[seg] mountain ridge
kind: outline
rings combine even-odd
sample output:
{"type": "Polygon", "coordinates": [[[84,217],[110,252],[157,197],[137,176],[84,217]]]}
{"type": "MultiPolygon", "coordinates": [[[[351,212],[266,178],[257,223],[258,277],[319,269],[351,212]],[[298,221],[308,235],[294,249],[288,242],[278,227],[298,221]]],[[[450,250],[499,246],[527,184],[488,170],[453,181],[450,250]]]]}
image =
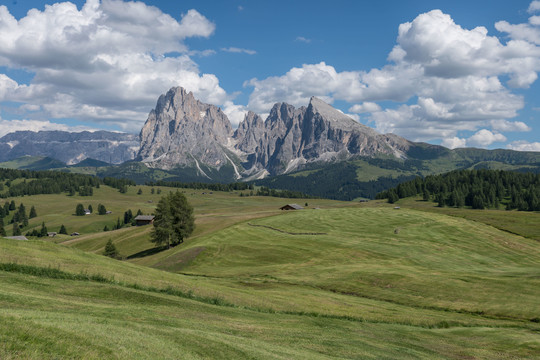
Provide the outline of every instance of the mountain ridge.
{"type": "Polygon", "coordinates": [[[159,98],[155,108],[150,113],[141,133],[141,147],[136,159],[152,167],[169,170],[176,166],[187,167],[196,167],[202,176],[209,176],[201,169],[201,164],[219,169],[223,166],[229,165],[235,169],[237,179],[278,175],[296,170],[308,163],[317,162],[328,162],[347,159],[357,155],[369,156],[382,155],[406,158],[406,151],[411,147],[411,142],[395,135],[383,135],[356,121],[317,98],[312,96],[307,107],[302,106],[298,108],[286,103],[276,103],[265,120],[254,112],[248,112],[244,119],[234,131],[228,118],[218,107],[200,102],[191,93],[180,87],[174,87],[159,98]]]}
{"type": "Polygon", "coordinates": [[[31,131],[19,131],[7,134],[0,138],[0,162],[12,160],[24,156],[34,156],[49,157],[71,165],[75,164],[88,158],[115,164],[123,163],[134,158],[139,148],[139,143],[137,135],[132,134],[103,131],[88,132],[42,131],[35,132],[31,131]]]}

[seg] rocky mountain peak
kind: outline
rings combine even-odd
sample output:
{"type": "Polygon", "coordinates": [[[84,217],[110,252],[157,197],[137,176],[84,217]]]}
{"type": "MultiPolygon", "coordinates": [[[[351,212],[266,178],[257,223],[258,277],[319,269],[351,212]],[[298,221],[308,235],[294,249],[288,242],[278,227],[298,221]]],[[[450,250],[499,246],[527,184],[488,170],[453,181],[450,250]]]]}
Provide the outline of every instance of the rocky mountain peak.
{"type": "Polygon", "coordinates": [[[151,111],[141,131],[141,147],[138,158],[151,166],[169,169],[178,166],[194,166],[204,177],[204,170],[200,168],[200,163],[219,168],[229,161],[222,149],[232,134],[232,127],[227,117],[219,107],[196,100],[192,93],[181,87],[174,87],[159,98],[155,109],[151,111]]]}
{"type": "Polygon", "coordinates": [[[306,163],[324,161],[335,161],[358,155],[370,156],[380,153],[399,156],[403,154],[402,147],[407,145],[394,138],[382,136],[372,129],[363,125],[316,97],[312,97],[308,106],[297,108],[287,103],[275,103],[265,121],[254,112],[248,112],[243,121],[233,133],[230,122],[220,108],[198,101],[193,94],[180,87],[171,89],[159,98],[156,108],[152,110],[141,132],[141,148],[138,158],[151,166],[169,169],[177,166],[196,168],[200,175],[210,177],[203,168],[219,169],[228,163],[234,171],[235,178],[257,176],[268,173],[274,175],[294,171],[306,163]]]}

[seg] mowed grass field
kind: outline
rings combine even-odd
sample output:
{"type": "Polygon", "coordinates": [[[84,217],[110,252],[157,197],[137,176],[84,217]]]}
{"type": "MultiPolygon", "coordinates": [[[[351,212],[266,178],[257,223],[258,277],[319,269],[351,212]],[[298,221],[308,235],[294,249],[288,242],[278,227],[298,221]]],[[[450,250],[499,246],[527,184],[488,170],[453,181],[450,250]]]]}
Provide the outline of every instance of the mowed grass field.
{"type": "MultiPolygon", "coordinates": [[[[143,187],[143,195],[135,195],[139,187],[131,187],[127,195],[103,186],[90,198],[71,198],[64,195],[46,195],[18,198],[28,208],[35,204],[39,216],[29,224],[65,224],[69,231],[81,231],[81,236],[28,241],[0,240],[0,264],[32,265],[36,272],[18,269],[0,271],[0,358],[13,358],[270,358],[477,359],[535,359],[540,353],[540,242],[475,221],[403,207],[398,210],[384,204],[358,204],[331,201],[246,197],[231,193],[183,190],[194,207],[198,226],[193,236],[178,247],[153,253],[148,227],[133,227],[102,233],[105,222],[110,225],[128,209],[151,213],[160,196],[143,187]],[[73,217],[76,203],[102,202],[113,215],[73,217]],[[127,259],[119,262],[99,255],[110,238],[127,259]],[[100,275],[93,280],[59,279],[47,274],[47,268],[74,275],[100,275]],[[282,213],[278,207],[291,202],[310,204],[306,210],[282,213]]],[[[538,221],[540,214],[529,214],[538,221]]]]}

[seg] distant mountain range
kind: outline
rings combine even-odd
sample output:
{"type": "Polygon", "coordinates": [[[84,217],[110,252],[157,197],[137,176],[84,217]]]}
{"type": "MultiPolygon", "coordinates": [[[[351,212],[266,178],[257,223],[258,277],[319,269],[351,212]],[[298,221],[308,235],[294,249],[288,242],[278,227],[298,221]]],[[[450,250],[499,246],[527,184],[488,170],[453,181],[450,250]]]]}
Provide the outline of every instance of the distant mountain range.
{"type": "Polygon", "coordinates": [[[98,160],[112,164],[118,164],[134,159],[139,149],[139,139],[137,135],[104,131],[89,132],[87,131],[75,133],[62,131],[41,131],[37,132],[27,131],[18,131],[6,135],[0,138],[0,161],[9,161],[24,156],[30,156],[49,157],[70,165],[76,164],[88,158],[98,160]]]}
{"type": "MultiPolygon", "coordinates": [[[[55,168],[61,167],[54,159],[70,166],[70,171],[77,171],[75,164],[85,173],[94,172],[101,176],[115,176],[128,177],[140,182],[161,180],[217,182],[254,181],[261,185],[304,192],[313,195],[345,199],[374,196],[376,192],[381,191],[411,177],[467,168],[484,168],[540,172],[540,153],[505,150],[461,149],[450,150],[441,146],[413,142],[393,134],[379,134],[374,130],[357,122],[316,97],[312,97],[307,107],[296,108],[286,103],[276,103],[265,120],[253,112],[248,112],[236,131],[220,107],[201,102],[181,87],[175,87],[159,97],[156,108],[151,111],[139,135],[116,133],[103,131],[74,133],[56,131],[16,132],[0,138],[0,161],[8,161],[27,155],[43,157],[35,165],[40,168],[50,165],[55,168]]],[[[28,159],[22,161],[28,168],[28,159]]]]}

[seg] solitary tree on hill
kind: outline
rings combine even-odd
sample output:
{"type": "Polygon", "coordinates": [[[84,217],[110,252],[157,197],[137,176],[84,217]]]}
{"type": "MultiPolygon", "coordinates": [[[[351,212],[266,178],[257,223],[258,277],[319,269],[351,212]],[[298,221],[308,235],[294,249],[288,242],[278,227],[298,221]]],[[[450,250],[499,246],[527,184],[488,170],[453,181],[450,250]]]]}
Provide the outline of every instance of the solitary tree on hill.
{"type": "Polygon", "coordinates": [[[93,208],[91,204],[88,206],[88,210],[91,212],[89,213],[93,213],[93,208]]]}
{"type": "Polygon", "coordinates": [[[75,213],[77,217],[78,216],[84,216],[85,214],[85,210],[83,205],[81,204],[77,204],[75,213]]]}
{"type": "Polygon", "coordinates": [[[104,205],[100,204],[98,206],[98,215],[105,215],[107,211],[104,205]]]}
{"type": "Polygon", "coordinates": [[[120,256],[119,255],[118,251],[113,243],[111,239],[109,239],[105,247],[104,254],[106,256],[116,259],[120,256]]]}
{"type": "Polygon", "coordinates": [[[30,211],[29,216],[30,219],[33,218],[37,217],[37,213],[34,206],[32,206],[30,211]]]}
{"type": "Polygon", "coordinates": [[[59,229],[59,234],[63,234],[67,235],[67,230],[63,224],[62,223],[60,230],[59,229]]]}
{"type": "Polygon", "coordinates": [[[13,199],[9,205],[9,210],[11,211],[16,209],[16,205],[14,200],[13,199]]]}
{"type": "Polygon", "coordinates": [[[167,245],[167,247],[178,245],[193,232],[195,226],[194,223],[193,208],[188,202],[185,196],[181,192],[177,191],[163,196],[158,203],[155,213],[155,217],[151,234],[151,241],[158,245],[167,245]]]}

